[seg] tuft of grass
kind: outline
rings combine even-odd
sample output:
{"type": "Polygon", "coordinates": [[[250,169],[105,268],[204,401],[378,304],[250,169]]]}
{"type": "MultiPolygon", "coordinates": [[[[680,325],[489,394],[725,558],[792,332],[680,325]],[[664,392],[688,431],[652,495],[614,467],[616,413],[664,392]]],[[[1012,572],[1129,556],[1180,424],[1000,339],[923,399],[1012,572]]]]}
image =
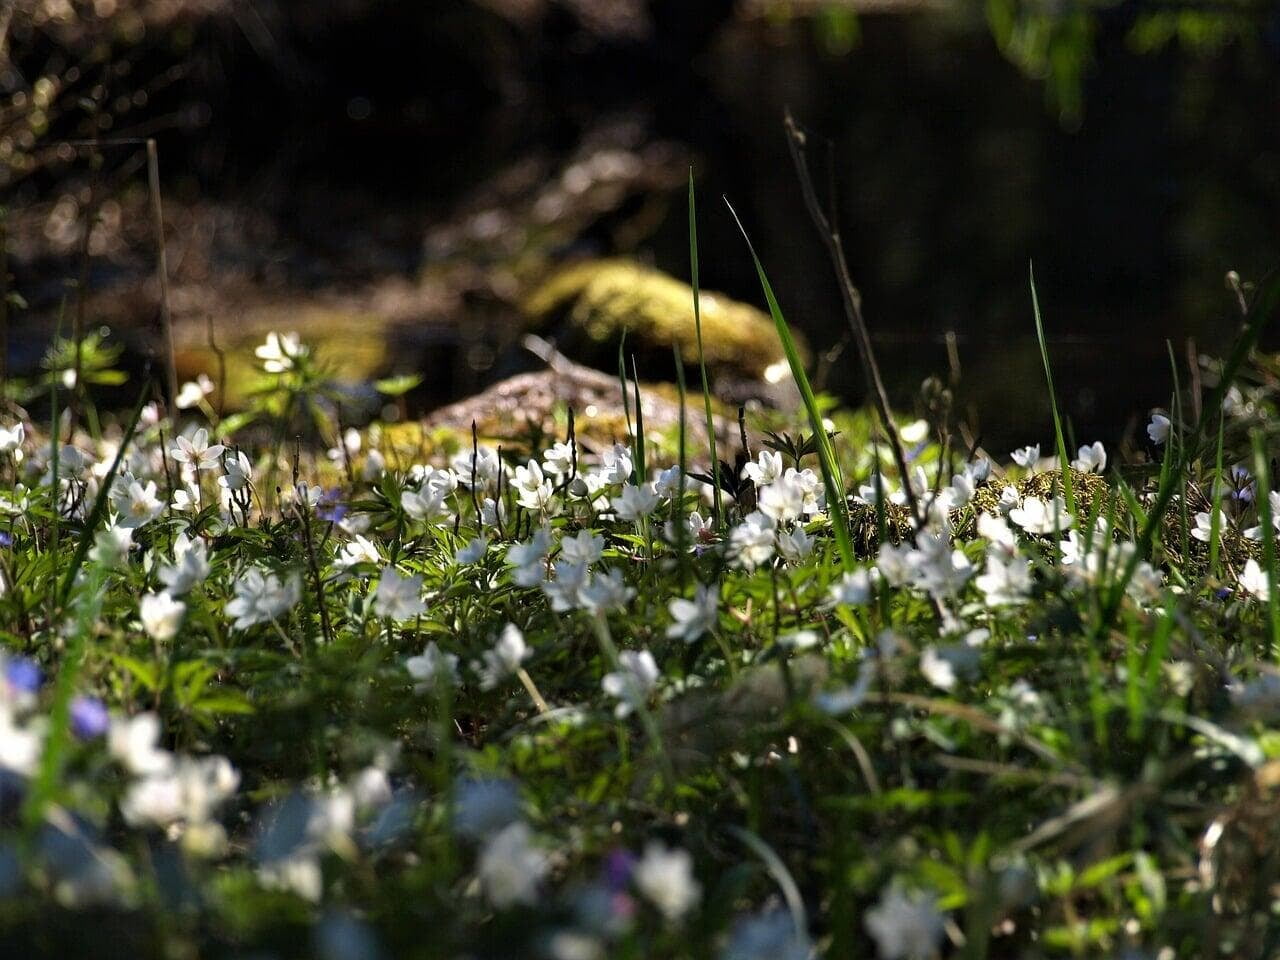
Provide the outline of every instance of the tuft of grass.
{"type": "Polygon", "coordinates": [[[1074,518],[1077,512],[1071,473],[1069,452],[1066,445],[1062,423],[1058,407],[1042,317],[1034,275],[1034,265],[1029,263],[1029,283],[1038,342],[1046,377],[1054,427],[1055,441],[1059,459],[1065,500],[1068,511],[1074,518]]]}
{"type": "MultiPolygon", "coordinates": [[[[845,571],[854,570],[854,557],[848,521],[843,480],[840,467],[793,337],[764,269],[747,232],[733,207],[726,198],[725,202],[746,242],[757,272],[767,304],[794,379],[798,388],[815,437],[820,468],[823,477],[833,534],[845,571]]],[[[910,481],[904,477],[903,483],[910,481]]]]}
{"type": "Polygon", "coordinates": [[[718,528],[723,524],[722,494],[720,484],[720,469],[716,446],[716,436],[705,356],[703,345],[700,304],[700,291],[695,189],[692,168],[690,168],[688,187],[688,228],[690,251],[691,280],[697,348],[709,448],[710,474],[712,478],[714,522],[718,528]]]}

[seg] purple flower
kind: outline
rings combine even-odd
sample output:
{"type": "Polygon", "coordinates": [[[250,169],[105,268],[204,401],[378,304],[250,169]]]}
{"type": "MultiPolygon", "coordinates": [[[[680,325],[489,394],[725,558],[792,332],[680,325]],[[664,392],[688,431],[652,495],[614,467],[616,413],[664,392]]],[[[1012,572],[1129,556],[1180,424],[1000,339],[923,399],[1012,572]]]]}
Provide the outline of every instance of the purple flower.
{"type": "Polygon", "coordinates": [[[86,696],[76,696],[70,706],[70,716],[72,729],[76,736],[85,740],[93,739],[104,734],[109,726],[109,718],[105,705],[98,699],[86,696]]]}
{"type": "Polygon", "coordinates": [[[13,539],[11,533],[4,531],[0,531],[0,547],[7,548],[11,546],[13,542],[13,539]]]}
{"type": "Polygon", "coordinates": [[[5,673],[6,680],[13,689],[25,693],[34,693],[40,688],[42,678],[39,666],[31,659],[24,657],[18,657],[9,661],[5,673]]]}
{"type": "Polygon", "coordinates": [[[345,517],[348,511],[347,505],[342,502],[339,488],[331,488],[323,493],[316,503],[316,515],[319,519],[333,523],[341,522],[345,517]]]}
{"type": "Polygon", "coordinates": [[[624,890],[629,886],[636,861],[636,857],[629,851],[624,848],[615,848],[607,855],[603,867],[604,883],[611,891],[616,892],[624,890]]]}

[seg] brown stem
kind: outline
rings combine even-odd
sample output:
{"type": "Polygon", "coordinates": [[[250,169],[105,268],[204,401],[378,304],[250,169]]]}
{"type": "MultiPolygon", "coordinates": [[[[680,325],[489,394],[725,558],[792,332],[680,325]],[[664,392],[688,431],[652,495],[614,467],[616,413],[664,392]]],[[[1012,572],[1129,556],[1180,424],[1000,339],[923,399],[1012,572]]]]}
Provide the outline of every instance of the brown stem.
{"type": "Polygon", "coordinates": [[[816,191],[807,158],[807,136],[798,126],[788,109],[784,119],[789,149],[797,172],[806,207],[828,253],[836,273],[843,305],[857,345],[864,376],[882,426],[889,439],[894,458],[916,527],[922,526],[924,520],[918,499],[911,485],[907,462],[900,438],[891,416],[887,393],[875,358],[868,328],[861,309],[861,295],[851,278],[840,232],[836,222],[834,185],[829,183],[828,212],[824,212],[816,191]]]}

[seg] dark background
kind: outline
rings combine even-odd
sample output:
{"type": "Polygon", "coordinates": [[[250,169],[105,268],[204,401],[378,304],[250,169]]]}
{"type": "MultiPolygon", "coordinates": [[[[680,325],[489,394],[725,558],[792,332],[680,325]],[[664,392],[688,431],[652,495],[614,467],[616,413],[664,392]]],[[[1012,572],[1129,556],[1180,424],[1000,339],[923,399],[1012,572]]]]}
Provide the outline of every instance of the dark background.
{"type": "MultiPolygon", "coordinates": [[[[790,320],[820,349],[839,343],[846,329],[831,271],[803,208],[782,130],[784,107],[831,147],[852,268],[897,402],[908,407],[924,375],[947,372],[946,333],[956,334],[964,395],[991,443],[1048,440],[1048,419],[1026,276],[1034,260],[1060,390],[1079,440],[1116,439],[1152,406],[1167,403],[1172,384],[1166,340],[1184,361],[1188,337],[1209,354],[1225,352],[1237,323],[1225,271],[1257,279],[1280,259],[1280,29],[1271,7],[1250,8],[1248,35],[1205,50],[1174,42],[1152,52],[1134,50],[1133,26],[1151,5],[1123,3],[1093,9],[1078,115],[1064,110],[1043,78],[1022,72],[1001,53],[979,6],[965,3],[802,15],[721,0],[541,0],[350,2],[219,4],[160,16],[141,3],[137,28],[122,41],[123,14],[84,21],[80,38],[47,26],[15,24],[4,83],[10,94],[85,57],[78,93],[104,88],[97,111],[69,107],[44,136],[73,136],[95,122],[101,136],[157,135],[174,232],[209,238],[175,268],[177,285],[236,288],[238,298],[337,289],[354,298],[399,283],[399,323],[462,327],[550,265],[577,255],[626,253],[688,278],[684,171],[697,171],[703,286],[760,303],[752,265],[719,196],[731,198],[752,234],[790,320]],[[573,191],[552,227],[527,225],[544,185],[599,154],[630,158],[625,186],[575,212],[573,191]]],[[[31,303],[32,331],[75,268],[74,244],[48,244],[47,221],[60,195],[84,196],[89,158],[81,151],[7,172],[6,205],[31,217],[14,219],[14,274],[31,303]]],[[[102,291],[146,284],[145,206],[123,203],[120,240],[94,259],[90,280],[102,291]]],[[[138,175],[134,151],[102,149],[98,177],[126,194],[138,175]]],[[[825,369],[826,387],[856,401],[861,392],[851,352],[825,369]]],[[[483,371],[424,400],[435,403],[482,381],[483,371]]]]}

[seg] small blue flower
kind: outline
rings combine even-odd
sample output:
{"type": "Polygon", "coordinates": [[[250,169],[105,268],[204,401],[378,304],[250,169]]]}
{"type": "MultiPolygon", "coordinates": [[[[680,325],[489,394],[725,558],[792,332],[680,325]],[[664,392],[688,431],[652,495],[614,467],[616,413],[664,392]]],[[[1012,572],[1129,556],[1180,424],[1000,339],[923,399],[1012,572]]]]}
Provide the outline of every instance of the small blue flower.
{"type": "Polygon", "coordinates": [[[18,691],[26,693],[35,693],[39,688],[42,681],[42,675],[39,666],[31,659],[24,657],[18,657],[9,661],[5,673],[6,679],[10,686],[18,691]]]}
{"type": "Polygon", "coordinates": [[[607,855],[603,867],[604,883],[607,888],[614,892],[625,890],[630,884],[632,875],[636,862],[636,856],[624,848],[616,848],[607,855]]]}
{"type": "Polygon", "coordinates": [[[109,725],[109,718],[105,705],[98,699],[82,695],[74,698],[70,706],[70,717],[72,729],[75,735],[84,740],[94,739],[106,733],[109,725]]]}
{"type": "Polygon", "coordinates": [[[316,516],[320,519],[328,522],[337,523],[342,521],[348,513],[348,507],[341,499],[341,494],[339,488],[331,488],[323,493],[316,504],[316,516]]]}
{"type": "Polygon", "coordinates": [[[12,546],[13,540],[12,535],[6,531],[0,531],[0,547],[7,548],[12,546]]]}

